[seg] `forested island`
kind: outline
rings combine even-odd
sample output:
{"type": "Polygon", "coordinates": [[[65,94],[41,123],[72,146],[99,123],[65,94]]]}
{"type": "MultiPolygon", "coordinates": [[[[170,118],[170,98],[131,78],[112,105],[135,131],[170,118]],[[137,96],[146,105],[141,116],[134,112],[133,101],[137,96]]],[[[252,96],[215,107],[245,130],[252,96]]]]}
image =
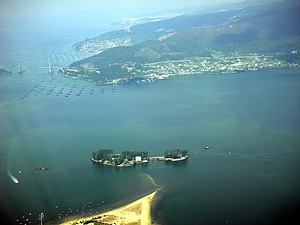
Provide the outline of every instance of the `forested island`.
{"type": "Polygon", "coordinates": [[[182,161],[188,159],[188,151],[186,150],[176,149],[174,150],[169,150],[165,151],[164,158],[165,158],[165,162],[173,162],[182,161]]]}
{"type": "Polygon", "coordinates": [[[93,151],[91,158],[90,158],[92,162],[97,163],[108,166],[121,167],[132,167],[136,165],[146,164],[150,161],[159,160],[157,161],[174,162],[183,161],[188,159],[188,152],[189,151],[180,149],[168,150],[165,151],[164,156],[150,156],[149,157],[148,152],[144,151],[140,152],[134,151],[124,151],[120,153],[114,153],[114,151],[110,149],[101,149],[94,152],[93,151]]]}

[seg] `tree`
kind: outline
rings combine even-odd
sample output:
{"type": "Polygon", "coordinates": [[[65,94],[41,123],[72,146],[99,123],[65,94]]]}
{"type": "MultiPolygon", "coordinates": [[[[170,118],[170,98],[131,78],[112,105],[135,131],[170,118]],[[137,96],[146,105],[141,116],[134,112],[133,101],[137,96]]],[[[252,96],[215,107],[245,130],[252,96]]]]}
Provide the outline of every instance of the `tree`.
{"type": "Polygon", "coordinates": [[[93,151],[92,156],[95,160],[108,160],[111,156],[113,154],[113,150],[109,149],[101,149],[96,152],[94,152],[93,151]]]}
{"type": "Polygon", "coordinates": [[[187,150],[175,149],[173,150],[166,150],[165,153],[165,158],[172,158],[174,159],[183,157],[187,156],[187,150]]]}

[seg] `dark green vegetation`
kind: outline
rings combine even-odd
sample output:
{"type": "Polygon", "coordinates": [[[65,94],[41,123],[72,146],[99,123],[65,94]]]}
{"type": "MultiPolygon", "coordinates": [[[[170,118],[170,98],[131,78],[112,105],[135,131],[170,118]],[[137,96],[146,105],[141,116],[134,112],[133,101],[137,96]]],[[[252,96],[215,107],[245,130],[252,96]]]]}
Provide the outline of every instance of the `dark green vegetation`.
{"type": "Polygon", "coordinates": [[[92,153],[92,158],[90,159],[94,162],[101,163],[105,165],[122,167],[123,166],[131,166],[142,163],[147,163],[149,160],[148,153],[144,151],[145,152],[129,151],[123,151],[122,153],[114,154],[112,149],[101,149],[97,151],[92,153]]]}
{"type": "Polygon", "coordinates": [[[179,159],[179,158],[186,157],[188,152],[187,150],[176,149],[174,150],[169,150],[165,151],[164,155],[165,157],[166,158],[179,159]]]}
{"type": "Polygon", "coordinates": [[[113,154],[113,150],[109,149],[103,149],[99,150],[95,152],[92,153],[92,158],[96,160],[109,160],[113,154]]]}
{"type": "MultiPolygon", "coordinates": [[[[124,80],[142,78],[154,78],[148,74],[158,74],[157,69],[149,70],[145,64],[156,63],[158,69],[163,62],[191,59],[202,57],[209,61],[214,58],[217,53],[225,58],[229,58],[252,54],[260,56],[267,55],[273,58],[268,63],[260,65],[259,68],[266,68],[270,65],[281,67],[288,67],[290,62],[297,66],[300,60],[298,52],[300,51],[300,31],[299,27],[300,15],[300,5],[295,1],[284,1],[265,5],[253,6],[240,9],[193,15],[185,15],[162,21],[148,23],[131,27],[130,31],[120,30],[104,34],[92,40],[93,47],[97,48],[100,40],[119,40],[127,39],[131,40],[131,46],[122,46],[110,48],[98,54],[74,63],[69,66],[79,68],[82,72],[77,76],[100,83],[119,82],[124,80]],[[281,61],[279,65],[276,60],[281,61]]],[[[216,68],[213,72],[222,72],[223,64],[216,62],[216,68]]],[[[180,71],[177,66],[175,75],[182,74],[188,74],[190,71],[180,71]]],[[[250,70],[258,68],[252,68],[247,65],[238,70],[250,70]]],[[[164,71],[163,75],[167,76],[175,74],[169,71],[164,71]]],[[[60,72],[67,75],[69,69],[65,69],[60,72]]],[[[87,42],[83,42],[76,45],[77,49],[87,42]]],[[[205,71],[200,68],[194,73],[201,73],[205,71]]],[[[237,62],[228,62],[232,64],[237,62]]]]}
{"type": "Polygon", "coordinates": [[[174,150],[169,150],[165,151],[164,158],[165,158],[165,162],[171,162],[184,161],[189,158],[188,157],[187,150],[176,149],[174,150]]]}

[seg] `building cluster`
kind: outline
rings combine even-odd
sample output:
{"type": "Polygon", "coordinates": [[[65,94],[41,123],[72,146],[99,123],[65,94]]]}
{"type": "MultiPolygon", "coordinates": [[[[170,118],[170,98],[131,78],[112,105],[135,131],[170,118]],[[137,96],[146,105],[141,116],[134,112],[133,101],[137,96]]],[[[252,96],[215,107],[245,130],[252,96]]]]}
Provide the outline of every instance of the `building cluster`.
{"type": "Polygon", "coordinates": [[[271,56],[257,55],[235,55],[237,56],[219,57],[198,57],[190,58],[183,60],[164,61],[160,62],[151,63],[143,64],[141,69],[137,69],[132,65],[127,65],[127,70],[134,75],[143,77],[147,78],[158,79],[164,79],[171,76],[182,75],[198,74],[209,73],[228,73],[244,71],[258,70],[266,68],[296,67],[299,67],[299,64],[293,63],[289,63],[275,58],[271,56]]]}
{"type": "Polygon", "coordinates": [[[92,54],[98,54],[104,51],[104,50],[116,47],[125,46],[130,46],[132,45],[131,38],[129,37],[123,37],[125,38],[105,39],[107,40],[92,39],[81,44],[76,47],[78,50],[92,54]]]}
{"type": "Polygon", "coordinates": [[[80,78],[96,83],[115,84],[119,84],[133,82],[139,83],[152,82],[159,79],[162,80],[172,76],[182,75],[205,74],[221,74],[248,71],[254,71],[263,69],[278,68],[286,68],[299,67],[300,63],[291,63],[277,58],[273,56],[253,54],[249,54],[245,55],[237,53],[229,55],[225,55],[220,52],[214,52],[211,57],[192,57],[179,60],[172,60],[141,64],[134,62],[129,62],[119,65],[121,69],[118,77],[110,78],[109,73],[104,77],[99,68],[62,68],[59,72],[60,74],[75,78],[80,78]],[[123,69],[129,73],[124,75],[122,71],[123,69]]]}

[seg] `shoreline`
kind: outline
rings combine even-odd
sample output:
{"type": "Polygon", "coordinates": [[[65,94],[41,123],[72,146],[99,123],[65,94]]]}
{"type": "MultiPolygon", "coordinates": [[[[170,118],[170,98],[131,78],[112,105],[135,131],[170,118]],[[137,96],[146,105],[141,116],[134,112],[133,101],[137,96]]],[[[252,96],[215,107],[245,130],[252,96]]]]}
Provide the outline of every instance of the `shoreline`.
{"type": "Polygon", "coordinates": [[[91,224],[94,222],[100,222],[108,224],[122,225],[131,224],[135,224],[148,225],[152,224],[151,213],[151,208],[153,200],[155,196],[159,189],[149,194],[130,203],[115,209],[108,211],[90,215],[88,216],[79,216],[59,223],[57,224],[64,225],[87,224],[91,224]]]}

